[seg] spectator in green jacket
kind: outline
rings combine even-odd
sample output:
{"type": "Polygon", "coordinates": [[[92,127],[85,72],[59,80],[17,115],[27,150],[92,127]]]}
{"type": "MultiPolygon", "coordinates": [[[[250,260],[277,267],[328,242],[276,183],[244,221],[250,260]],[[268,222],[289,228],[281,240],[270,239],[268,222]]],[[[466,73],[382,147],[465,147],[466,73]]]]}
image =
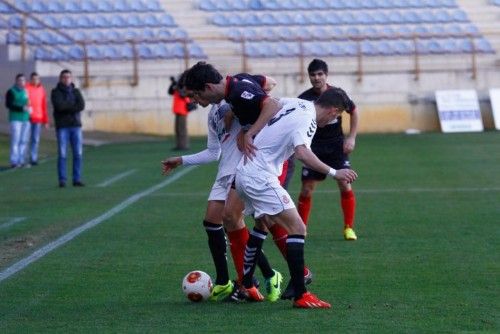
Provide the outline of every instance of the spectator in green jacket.
{"type": "Polygon", "coordinates": [[[28,138],[30,127],[29,119],[30,115],[30,107],[28,95],[25,88],[26,80],[24,74],[16,74],[15,85],[8,90],[6,94],[5,104],[8,110],[11,136],[10,153],[10,164],[12,168],[22,167],[25,162],[25,157],[28,138]]]}

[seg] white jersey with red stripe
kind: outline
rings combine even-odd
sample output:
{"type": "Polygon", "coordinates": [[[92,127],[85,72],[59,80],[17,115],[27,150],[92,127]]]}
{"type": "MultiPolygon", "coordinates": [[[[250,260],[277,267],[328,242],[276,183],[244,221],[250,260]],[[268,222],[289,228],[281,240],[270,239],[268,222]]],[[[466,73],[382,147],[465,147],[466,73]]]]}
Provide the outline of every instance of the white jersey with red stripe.
{"type": "Polygon", "coordinates": [[[231,122],[226,122],[226,116],[231,110],[230,105],[223,101],[221,103],[213,105],[208,114],[208,126],[207,149],[196,154],[188,155],[182,157],[183,165],[194,165],[205,164],[211,162],[216,161],[220,158],[218,171],[216,179],[218,180],[229,175],[234,175],[237,166],[242,157],[242,153],[238,150],[236,138],[242,127],[234,117],[231,122]],[[229,129],[226,129],[226,123],[230,123],[229,129]]]}
{"type": "Polygon", "coordinates": [[[243,160],[238,164],[237,171],[237,175],[257,175],[262,174],[273,175],[277,177],[281,174],[283,162],[289,158],[294,152],[295,146],[304,145],[310,149],[311,142],[317,127],[316,122],[316,114],[313,102],[308,101],[296,98],[284,98],[279,100],[282,105],[280,110],[257,135],[254,140],[254,145],[257,147],[256,156],[251,159],[247,159],[246,164],[243,160]]]}

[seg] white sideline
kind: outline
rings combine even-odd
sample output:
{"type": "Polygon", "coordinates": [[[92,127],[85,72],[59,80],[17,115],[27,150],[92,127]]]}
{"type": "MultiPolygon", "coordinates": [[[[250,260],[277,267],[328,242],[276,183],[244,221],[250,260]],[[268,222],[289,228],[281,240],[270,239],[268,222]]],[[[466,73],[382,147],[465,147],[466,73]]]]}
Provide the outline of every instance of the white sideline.
{"type": "Polygon", "coordinates": [[[168,178],[164,181],[141,192],[135,194],[131,196],[124,201],[109,210],[100,216],[91,220],[76,228],[64,235],[44,246],[25,258],[17,262],[4,270],[0,274],[0,282],[6,279],[25,268],[32,263],[36,261],[52,251],[67,243],[80,234],[100,224],[139,200],[164,187],[174,182],[195,168],[197,166],[189,166],[168,178]]]}
{"type": "Polygon", "coordinates": [[[136,172],[136,169],[133,169],[116,175],[104,181],[96,186],[97,187],[106,187],[115,182],[132,174],[136,172]]]}
{"type": "Polygon", "coordinates": [[[0,229],[4,229],[9,227],[15,224],[25,220],[28,218],[26,217],[9,217],[12,218],[7,221],[7,222],[0,225],[0,229]]]}

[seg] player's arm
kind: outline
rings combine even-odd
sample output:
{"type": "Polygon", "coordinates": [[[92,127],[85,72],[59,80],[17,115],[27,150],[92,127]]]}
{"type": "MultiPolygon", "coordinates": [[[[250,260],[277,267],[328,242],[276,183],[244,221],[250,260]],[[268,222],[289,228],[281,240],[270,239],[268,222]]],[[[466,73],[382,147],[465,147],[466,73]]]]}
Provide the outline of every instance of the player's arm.
{"type": "Polygon", "coordinates": [[[253,144],[253,137],[259,133],[269,121],[281,108],[280,102],[276,99],[270,97],[265,99],[262,103],[262,108],[259,116],[255,122],[246,133],[242,136],[242,140],[238,142],[238,146],[245,156],[251,159],[255,154],[256,147],[253,144]]]}
{"type": "Polygon", "coordinates": [[[354,150],[356,141],[357,131],[359,119],[359,114],[356,108],[355,108],[349,113],[350,115],[350,131],[349,135],[345,138],[343,147],[344,153],[348,154],[352,152],[354,150]]]}
{"type": "Polygon", "coordinates": [[[174,169],[182,165],[196,165],[207,164],[219,160],[221,154],[221,150],[220,143],[217,136],[216,131],[209,124],[209,130],[207,140],[207,149],[194,154],[182,156],[171,157],[166,159],[162,161],[162,171],[163,175],[167,175],[174,169]]]}
{"type": "Polygon", "coordinates": [[[273,78],[268,76],[265,76],[265,82],[262,88],[268,95],[272,89],[277,85],[277,81],[273,78]]]}
{"type": "Polygon", "coordinates": [[[323,174],[331,175],[335,179],[345,181],[350,183],[356,180],[357,176],[356,172],[352,170],[348,169],[344,169],[336,170],[332,168],[324,163],[308,148],[304,145],[299,145],[295,147],[295,157],[307,166],[307,167],[323,174]]]}

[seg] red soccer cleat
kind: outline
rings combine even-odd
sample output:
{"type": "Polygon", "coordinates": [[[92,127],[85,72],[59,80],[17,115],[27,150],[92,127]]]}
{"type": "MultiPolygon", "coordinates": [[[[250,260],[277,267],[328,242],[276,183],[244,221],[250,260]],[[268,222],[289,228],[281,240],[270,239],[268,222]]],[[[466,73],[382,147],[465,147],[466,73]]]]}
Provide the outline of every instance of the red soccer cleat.
{"type": "Polygon", "coordinates": [[[321,300],[316,296],[313,294],[309,292],[305,292],[299,299],[294,301],[293,303],[293,307],[300,308],[331,308],[330,304],[321,300]]]}
{"type": "Polygon", "coordinates": [[[247,300],[249,301],[262,302],[264,299],[264,297],[260,292],[255,286],[250,287],[252,288],[247,288],[246,290],[247,296],[247,300]]]}

